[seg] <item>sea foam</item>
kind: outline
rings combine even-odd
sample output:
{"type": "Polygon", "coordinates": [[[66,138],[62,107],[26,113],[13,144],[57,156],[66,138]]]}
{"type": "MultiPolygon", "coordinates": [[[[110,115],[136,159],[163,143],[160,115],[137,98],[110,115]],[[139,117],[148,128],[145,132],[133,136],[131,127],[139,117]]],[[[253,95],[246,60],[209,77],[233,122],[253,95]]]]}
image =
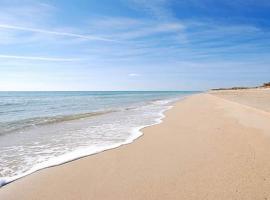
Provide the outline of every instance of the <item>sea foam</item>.
{"type": "Polygon", "coordinates": [[[145,102],[126,107],[128,109],[119,109],[114,112],[109,112],[99,115],[80,118],[74,117],[77,119],[58,122],[34,127],[18,132],[1,136],[0,145],[1,154],[0,161],[0,177],[0,186],[4,185],[25,176],[42,169],[58,165],[84,157],[118,147],[132,142],[143,134],[141,130],[146,127],[161,123],[164,116],[164,112],[172,107],[172,103],[183,97],[177,95],[172,98],[162,99],[145,102]],[[18,166],[14,166],[13,162],[17,160],[18,166]]]}

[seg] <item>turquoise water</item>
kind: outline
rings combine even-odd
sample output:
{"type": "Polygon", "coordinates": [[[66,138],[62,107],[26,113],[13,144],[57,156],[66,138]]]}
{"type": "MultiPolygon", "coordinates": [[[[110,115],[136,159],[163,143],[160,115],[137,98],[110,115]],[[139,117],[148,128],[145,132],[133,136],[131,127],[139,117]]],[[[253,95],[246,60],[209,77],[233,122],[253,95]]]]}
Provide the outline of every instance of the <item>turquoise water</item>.
{"type": "Polygon", "coordinates": [[[129,143],[141,135],[140,128],[158,123],[162,117],[162,112],[170,107],[173,102],[183,97],[195,93],[193,92],[124,92],[0,92],[0,185],[4,184],[43,168],[63,163],[77,158],[95,153],[119,146],[123,144],[129,143]]]}

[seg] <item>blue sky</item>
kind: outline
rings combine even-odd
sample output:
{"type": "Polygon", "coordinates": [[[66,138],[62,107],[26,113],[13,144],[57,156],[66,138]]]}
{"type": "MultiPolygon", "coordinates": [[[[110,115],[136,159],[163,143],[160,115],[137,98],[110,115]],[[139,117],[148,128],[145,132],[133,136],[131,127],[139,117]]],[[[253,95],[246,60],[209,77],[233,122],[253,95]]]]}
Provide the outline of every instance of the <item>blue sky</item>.
{"type": "Polygon", "coordinates": [[[270,2],[266,0],[133,0],[69,0],[0,0],[0,90],[202,90],[219,87],[242,86],[257,85],[270,80],[270,2]]]}

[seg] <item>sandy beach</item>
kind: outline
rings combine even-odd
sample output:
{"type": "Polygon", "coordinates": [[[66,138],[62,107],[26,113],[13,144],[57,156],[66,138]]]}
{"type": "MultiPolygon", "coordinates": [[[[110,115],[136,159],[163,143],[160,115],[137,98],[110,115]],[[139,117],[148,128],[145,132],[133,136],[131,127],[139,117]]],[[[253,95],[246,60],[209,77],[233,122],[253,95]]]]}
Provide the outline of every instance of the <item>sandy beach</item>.
{"type": "Polygon", "coordinates": [[[257,89],[255,90],[229,91],[218,91],[194,95],[176,103],[174,107],[165,113],[163,123],[143,129],[144,135],[131,144],[125,145],[119,148],[83,158],[63,165],[42,170],[0,188],[0,199],[7,200],[77,200],[96,199],[125,200],[129,199],[144,200],[185,199],[190,200],[207,199],[218,200],[239,199],[252,200],[259,199],[263,200],[270,199],[270,89],[257,89]]]}

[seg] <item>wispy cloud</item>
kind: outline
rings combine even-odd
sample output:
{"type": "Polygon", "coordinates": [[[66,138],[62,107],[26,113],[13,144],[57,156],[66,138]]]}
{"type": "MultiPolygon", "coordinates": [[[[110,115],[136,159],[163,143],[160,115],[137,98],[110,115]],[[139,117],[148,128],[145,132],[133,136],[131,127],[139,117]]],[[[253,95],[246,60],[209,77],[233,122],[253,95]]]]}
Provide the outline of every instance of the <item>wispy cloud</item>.
{"type": "Polygon", "coordinates": [[[26,56],[10,55],[6,55],[0,54],[0,59],[15,59],[28,60],[45,61],[62,62],[70,62],[79,61],[83,59],[71,58],[62,58],[46,57],[42,57],[30,56],[26,56]]]}
{"type": "Polygon", "coordinates": [[[1,23],[6,24],[19,24],[25,26],[31,26],[41,24],[45,23],[43,22],[49,20],[50,20],[54,13],[55,13],[56,9],[54,6],[48,4],[42,3],[40,3],[36,1],[35,2],[19,1],[13,0],[15,1],[11,1],[1,2],[0,13],[0,19],[1,23]]]}
{"type": "Polygon", "coordinates": [[[100,17],[91,18],[86,25],[97,31],[104,31],[104,29],[108,29],[106,30],[111,31],[111,29],[116,30],[127,30],[133,27],[134,28],[141,26],[144,22],[145,20],[134,18],[129,17],[125,17],[113,16],[115,17],[109,16],[98,16],[100,17]]]}
{"type": "Polygon", "coordinates": [[[149,14],[154,16],[159,19],[164,20],[172,19],[174,18],[172,14],[168,8],[168,6],[171,1],[169,0],[129,0],[129,3],[131,3],[131,6],[136,8],[137,5],[137,9],[141,9],[145,11],[149,14]]]}
{"type": "Polygon", "coordinates": [[[143,38],[160,34],[181,33],[185,29],[185,25],[179,21],[159,21],[155,19],[140,19],[124,17],[103,17],[99,18],[92,18],[88,23],[92,30],[98,34],[102,35],[106,35],[111,38],[115,38],[119,40],[130,40],[139,38],[143,38]]]}
{"type": "Polygon", "coordinates": [[[27,31],[39,33],[48,34],[56,35],[61,36],[73,37],[78,38],[89,40],[96,40],[112,42],[116,42],[115,40],[109,39],[106,38],[89,35],[76,34],[74,33],[60,32],[47,30],[35,28],[26,27],[3,24],[0,24],[0,28],[5,29],[9,29],[23,31],[27,31]]]}
{"type": "Polygon", "coordinates": [[[131,31],[123,32],[118,34],[118,37],[126,39],[130,39],[141,38],[149,36],[153,36],[159,34],[160,34],[179,33],[184,30],[185,26],[179,23],[157,23],[159,24],[153,23],[149,23],[148,26],[141,27],[135,30],[131,31]]]}
{"type": "Polygon", "coordinates": [[[128,74],[128,76],[133,77],[137,77],[141,76],[141,74],[135,73],[132,73],[128,74]]]}

